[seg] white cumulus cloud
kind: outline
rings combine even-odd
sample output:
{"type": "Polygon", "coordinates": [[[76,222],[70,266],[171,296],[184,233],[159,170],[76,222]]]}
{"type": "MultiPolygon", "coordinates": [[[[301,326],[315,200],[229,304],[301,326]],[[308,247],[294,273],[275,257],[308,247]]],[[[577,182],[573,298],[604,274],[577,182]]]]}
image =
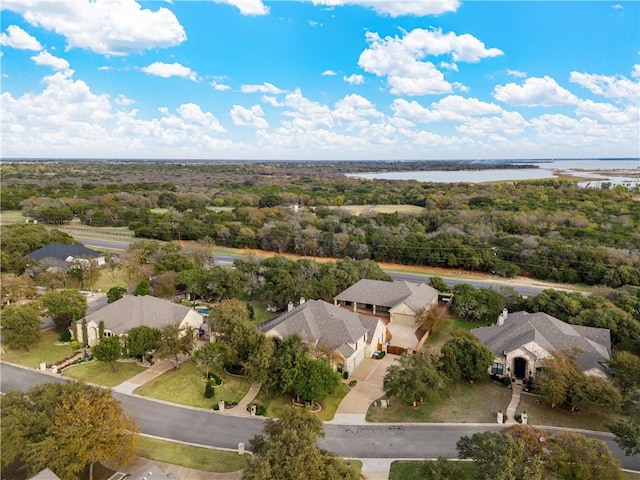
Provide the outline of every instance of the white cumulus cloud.
{"type": "Polygon", "coordinates": [[[231,87],[230,86],[226,84],[220,83],[214,80],[215,81],[212,81],[210,85],[216,90],[219,91],[226,91],[231,89],[231,87]]]}
{"type": "Polygon", "coordinates": [[[42,50],[42,46],[37,39],[29,34],[17,25],[11,25],[7,27],[7,33],[0,34],[0,45],[18,49],[38,51],[42,50]]]}
{"type": "Polygon", "coordinates": [[[140,70],[148,74],[164,78],[179,77],[195,81],[197,80],[197,73],[192,70],[188,67],[182,65],[176,62],[170,64],[162,62],[155,62],[145,67],[142,67],[140,70]]]}
{"type": "Polygon", "coordinates": [[[174,14],[169,9],[161,7],[154,11],[143,7],[134,0],[3,0],[2,8],[20,13],[29,24],[55,32],[67,38],[67,48],[79,48],[91,50],[99,54],[112,55],[122,55],[159,47],[164,48],[180,44],[187,39],[184,29],[174,14]]]}
{"type": "Polygon", "coordinates": [[[363,69],[378,76],[386,76],[392,94],[420,95],[449,93],[454,86],[445,79],[443,73],[431,62],[424,59],[429,56],[450,55],[454,62],[477,62],[484,58],[502,55],[502,51],[496,48],[486,48],[483,42],[468,34],[457,35],[452,32],[444,33],[439,29],[424,30],[419,28],[400,36],[381,38],[376,32],[366,32],[365,37],[370,46],[361,53],[358,64],[363,69]]]}
{"type": "Polygon", "coordinates": [[[631,80],[621,75],[611,76],[584,73],[573,71],[570,74],[570,81],[590,90],[593,94],[601,95],[607,98],[622,99],[635,99],[636,103],[640,97],[640,83],[631,80]]]}
{"type": "Polygon", "coordinates": [[[69,62],[63,58],[57,57],[45,51],[41,51],[38,55],[32,56],[31,59],[38,65],[44,66],[48,66],[52,68],[57,71],[61,72],[68,76],[74,72],[70,68],[69,62]]]}
{"type": "Polygon", "coordinates": [[[239,105],[233,105],[230,112],[234,124],[238,126],[247,126],[259,129],[265,129],[269,127],[268,123],[264,118],[264,112],[260,105],[255,105],[248,109],[239,105]]]}
{"type": "Polygon", "coordinates": [[[527,75],[526,72],[519,70],[517,70],[507,69],[506,73],[508,74],[506,75],[512,76],[518,78],[526,78],[527,75]]]}
{"type": "Polygon", "coordinates": [[[237,7],[242,15],[265,15],[269,13],[269,8],[265,6],[261,0],[212,0],[216,3],[226,4],[231,5],[237,7]]]}
{"type": "Polygon", "coordinates": [[[280,89],[274,85],[265,81],[263,84],[246,84],[241,86],[241,93],[265,93],[276,94],[274,95],[285,93],[285,90],[280,89]]]}
{"type": "Polygon", "coordinates": [[[338,74],[334,71],[330,69],[326,70],[320,75],[325,76],[334,76],[338,74]]]}
{"type": "Polygon", "coordinates": [[[361,75],[357,74],[353,74],[348,76],[343,76],[343,80],[348,83],[355,85],[359,85],[363,83],[364,83],[364,77],[361,75]]]}
{"type": "Polygon", "coordinates": [[[416,16],[437,15],[445,13],[454,12],[460,7],[460,0],[312,0],[315,5],[333,6],[348,5],[358,5],[373,9],[380,14],[396,17],[406,15],[416,16]]]}
{"type": "Polygon", "coordinates": [[[537,77],[530,77],[521,85],[513,83],[509,83],[505,85],[499,85],[494,88],[493,95],[496,99],[507,104],[517,106],[546,106],[544,107],[576,104],[578,100],[576,96],[561,86],[552,77],[546,76],[541,78],[537,77]]]}

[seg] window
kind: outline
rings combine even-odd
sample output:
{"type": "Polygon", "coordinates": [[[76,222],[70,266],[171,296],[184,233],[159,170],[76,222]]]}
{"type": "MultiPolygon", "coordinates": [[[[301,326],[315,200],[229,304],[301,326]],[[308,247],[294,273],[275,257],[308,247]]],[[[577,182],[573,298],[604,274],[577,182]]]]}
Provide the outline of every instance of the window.
{"type": "Polygon", "coordinates": [[[502,363],[494,362],[491,369],[491,373],[494,375],[502,375],[504,372],[504,366],[502,363]]]}

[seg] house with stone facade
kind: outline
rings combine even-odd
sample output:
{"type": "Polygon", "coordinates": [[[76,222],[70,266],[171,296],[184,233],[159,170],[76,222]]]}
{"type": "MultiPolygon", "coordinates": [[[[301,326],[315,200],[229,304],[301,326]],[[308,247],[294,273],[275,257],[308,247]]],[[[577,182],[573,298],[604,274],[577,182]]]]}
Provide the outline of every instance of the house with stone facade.
{"type": "Polygon", "coordinates": [[[132,328],[144,325],[160,329],[170,324],[179,325],[181,329],[191,327],[198,329],[203,323],[203,315],[191,308],[162,299],[147,295],[143,296],[126,295],[118,300],[90,314],[75,323],[72,327],[72,336],[79,342],[92,346],[98,343],[100,339],[100,323],[103,322],[103,336],[125,336],[132,328]],[[84,335],[83,319],[86,324],[87,339],[84,335]]]}
{"type": "Polygon", "coordinates": [[[472,329],[472,333],[496,355],[491,370],[492,374],[526,380],[534,376],[540,368],[540,360],[551,356],[554,351],[570,351],[575,348],[578,353],[576,359],[578,366],[585,374],[604,377],[608,376],[607,364],[611,358],[611,348],[610,331],[606,329],[569,324],[542,312],[534,313],[522,312],[508,313],[505,309],[499,317],[496,325],[472,329]]]}
{"type": "Polygon", "coordinates": [[[269,337],[281,339],[294,334],[298,335],[311,346],[312,351],[319,351],[330,352],[332,357],[337,360],[331,362],[333,367],[340,372],[346,371],[353,372],[364,358],[371,357],[374,351],[383,347],[386,339],[386,328],[384,323],[377,317],[355,313],[321,300],[300,301],[300,306],[294,307],[291,303],[288,311],[259,325],[258,329],[269,337]]]}

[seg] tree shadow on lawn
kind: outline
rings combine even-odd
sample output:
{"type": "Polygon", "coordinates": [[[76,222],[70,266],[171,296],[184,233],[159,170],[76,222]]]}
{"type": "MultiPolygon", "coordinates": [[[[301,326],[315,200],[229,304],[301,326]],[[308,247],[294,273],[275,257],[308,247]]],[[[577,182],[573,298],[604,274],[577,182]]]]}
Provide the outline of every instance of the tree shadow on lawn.
{"type": "MultiPolygon", "coordinates": [[[[270,417],[279,418],[286,408],[293,405],[292,401],[293,397],[290,395],[280,395],[273,392],[266,393],[264,386],[260,391],[254,402],[266,408],[266,416],[270,417]]],[[[327,397],[324,401],[320,402],[322,410],[315,415],[322,421],[328,421],[332,420],[339,405],[343,398],[350,391],[345,383],[340,382],[333,394],[327,397]]]]}
{"type": "Polygon", "coordinates": [[[511,399],[512,390],[487,380],[481,380],[470,384],[461,381],[454,384],[442,398],[424,402],[414,409],[411,405],[395,397],[390,399],[390,405],[386,408],[370,406],[366,416],[368,422],[422,422],[445,423],[495,423],[498,410],[505,412],[511,399]]]}
{"type": "Polygon", "coordinates": [[[177,371],[173,369],[152,380],[136,389],[133,393],[174,403],[203,408],[211,408],[221,400],[229,402],[239,402],[249,390],[251,383],[248,379],[227,375],[219,366],[209,370],[218,375],[224,382],[221,386],[214,388],[214,398],[205,398],[204,393],[206,384],[203,380],[204,374],[192,361],[185,361],[177,371]]]}

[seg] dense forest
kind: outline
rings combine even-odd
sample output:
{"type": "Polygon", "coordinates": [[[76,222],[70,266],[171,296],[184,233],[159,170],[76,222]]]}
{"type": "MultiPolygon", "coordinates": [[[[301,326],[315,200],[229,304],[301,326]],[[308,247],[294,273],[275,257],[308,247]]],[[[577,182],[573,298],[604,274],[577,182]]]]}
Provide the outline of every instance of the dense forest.
{"type": "MultiPolygon", "coordinates": [[[[442,165],[428,162],[178,162],[5,162],[2,166],[2,211],[20,209],[25,216],[50,224],[65,224],[75,220],[94,227],[127,226],[137,237],[164,240],[203,240],[220,245],[323,257],[366,259],[414,265],[428,265],[487,272],[502,276],[525,275],[541,279],[611,286],[640,285],[640,209],[638,193],[622,187],[611,189],[583,189],[570,179],[515,181],[478,184],[462,183],[446,184],[409,181],[365,180],[346,177],[345,173],[369,171],[443,169],[442,165]],[[398,205],[397,211],[379,208],[383,205],[398,205]]],[[[447,164],[457,169],[488,168],[490,164],[447,164]]]]}

